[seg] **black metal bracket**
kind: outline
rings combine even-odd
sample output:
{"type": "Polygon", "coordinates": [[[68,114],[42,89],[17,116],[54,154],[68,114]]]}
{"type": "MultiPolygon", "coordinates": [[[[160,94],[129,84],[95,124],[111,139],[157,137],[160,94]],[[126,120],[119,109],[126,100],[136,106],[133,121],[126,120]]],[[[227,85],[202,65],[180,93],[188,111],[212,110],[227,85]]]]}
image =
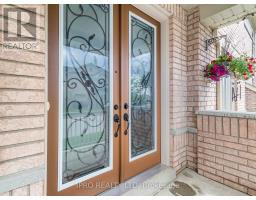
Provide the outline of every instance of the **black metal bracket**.
{"type": "Polygon", "coordinates": [[[214,43],[218,42],[219,41],[223,38],[227,39],[227,35],[220,35],[222,36],[218,36],[213,38],[208,39],[205,41],[206,45],[205,50],[207,51],[209,47],[210,46],[214,43]]]}

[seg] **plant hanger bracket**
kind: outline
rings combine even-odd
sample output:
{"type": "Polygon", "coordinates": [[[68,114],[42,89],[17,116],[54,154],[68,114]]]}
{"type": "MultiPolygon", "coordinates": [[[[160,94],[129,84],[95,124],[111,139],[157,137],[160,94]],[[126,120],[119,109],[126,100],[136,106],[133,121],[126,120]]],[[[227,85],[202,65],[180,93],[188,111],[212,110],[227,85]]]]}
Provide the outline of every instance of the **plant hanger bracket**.
{"type": "MultiPolygon", "coordinates": [[[[214,37],[206,40],[205,43],[206,43],[205,50],[208,51],[209,46],[213,45],[212,44],[217,42],[224,38],[225,38],[225,40],[226,44],[229,43],[227,39],[227,35],[223,35],[215,37],[214,37]]],[[[228,46],[230,45],[224,45],[226,46],[224,47],[228,46]]]]}

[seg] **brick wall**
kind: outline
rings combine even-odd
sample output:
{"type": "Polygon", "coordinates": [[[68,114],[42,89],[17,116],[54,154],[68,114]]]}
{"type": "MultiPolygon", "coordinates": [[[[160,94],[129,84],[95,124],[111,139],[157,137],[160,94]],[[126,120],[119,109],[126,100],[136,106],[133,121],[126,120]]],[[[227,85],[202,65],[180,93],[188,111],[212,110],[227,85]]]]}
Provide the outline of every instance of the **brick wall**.
{"type": "MultiPolygon", "coordinates": [[[[30,50],[11,50],[1,49],[0,58],[0,149],[0,195],[42,195],[44,188],[45,143],[46,103],[46,81],[45,52],[45,5],[37,5],[36,13],[31,14],[38,17],[36,23],[30,26],[36,26],[37,32],[37,39],[38,45],[36,49],[30,50]]],[[[7,17],[3,15],[3,9],[4,5],[0,5],[0,47],[3,48],[3,19],[7,17]]],[[[16,23],[15,18],[8,20],[10,31],[15,31],[16,23]]],[[[34,5],[7,5],[11,8],[16,8],[35,7],[34,5]]],[[[22,17],[21,21],[25,20],[22,17]]]]}
{"type": "MultiPolygon", "coordinates": [[[[198,110],[212,110],[216,109],[216,84],[210,83],[208,81],[204,76],[204,72],[203,71],[208,63],[216,57],[216,49],[214,45],[208,48],[208,51],[205,51],[205,40],[214,36],[212,30],[206,27],[200,23],[199,10],[198,8],[194,8],[189,11],[187,17],[187,82],[187,88],[188,92],[187,101],[187,126],[191,129],[196,128],[196,117],[195,112],[198,110]]],[[[188,142],[187,151],[187,167],[197,170],[197,135],[190,133],[188,142]]]]}
{"type": "Polygon", "coordinates": [[[249,85],[245,87],[245,92],[246,110],[250,112],[256,112],[256,86],[253,86],[249,85]]]}
{"type": "Polygon", "coordinates": [[[213,44],[206,53],[205,50],[205,40],[210,38],[214,35],[211,30],[203,26],[200,22],[199,13],[199,9],[195,8],[188,11],[184,10],[180,5],[161,5],[172,14],[169,21],[170,47],[170,86],[170,149],[171,153],[170,164],[178,172],[185,167],[187,167],[197,170],[197,151],[196,118],[195,111],[207,109],[216,109],[216,85],[208,83],[208,82],[203,76],[203,71],[206,64],[216,57],[216,50],[213,44]]]}
{"type": "Polygon", "coordinates": [[[227,113],[217,111],[213,112],[202,111],[197,117],[198,137],[198,173],[209,178],[246,193],[252,195],[256,194],[256,139],[256,121],[255,116],[249,114],[227,113]]]}
{"type": "Polygon", "coordinates": [[[209,82],[204,76],[204,70],[206,65],[212,60],[216,58],[216,48],[213,44],[206,52],[205,47],[205,40],[213,37],[213,33],[211,29],[207,28],[200,23],[198,7],[188,12],[188,37],[187,47],[188,51],[187,56],[187,60],[188,74],[187,72],[188,79],[187,83],[188,91],[188,127],[196,127],[196,118],[195,111],[200,110],[216,110],[216,84],[209,82]]]}
{"type": "Polygon", "coordinates": [[[187,146],[188,142],[187,137],[187,12],[179,5],[175,5],[167,4],[162,6],[171,13],[169,20],[169,45],[170,43],[169,52],[169,75],[170,73],[169,88],[170,93],[169,100],[170,104],[169,108],[170,118],[169,120],[170,124],[170,166],[174,168],[177,172],[186,167],[187,165],[187,146]]]}

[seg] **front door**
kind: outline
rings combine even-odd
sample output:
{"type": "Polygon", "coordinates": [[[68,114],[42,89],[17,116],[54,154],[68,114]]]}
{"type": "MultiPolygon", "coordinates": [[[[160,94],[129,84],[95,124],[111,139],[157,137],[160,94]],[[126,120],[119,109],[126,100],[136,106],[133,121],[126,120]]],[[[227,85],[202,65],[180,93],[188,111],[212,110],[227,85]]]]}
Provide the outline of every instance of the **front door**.
{"type": "Polygon", "coordinates": [[[158,22],[134,7],[130,5],[122,5],[121,12],[121,62],[121,70],[122,74],[121,79],[121,111],[123,118],[122,124],[121,157],[121,180],[125,180],[155,165],[160,162],[160,81],[160,25],[158,22]]]}
{"type": "Polygon", "coordinates": [[[48,49],[49,99],[50,107],[48,115],[48,145],[47,194],[52,195],[95,195],[100,193],[160,162],[160,109],[159,105],[160,99],[160,86],[158,82],[160,78],[159,42],[160,30],[159,23],[130,5],[108,5],[79,4],[75,5],[50,5],[48,11],[48,49]]]}

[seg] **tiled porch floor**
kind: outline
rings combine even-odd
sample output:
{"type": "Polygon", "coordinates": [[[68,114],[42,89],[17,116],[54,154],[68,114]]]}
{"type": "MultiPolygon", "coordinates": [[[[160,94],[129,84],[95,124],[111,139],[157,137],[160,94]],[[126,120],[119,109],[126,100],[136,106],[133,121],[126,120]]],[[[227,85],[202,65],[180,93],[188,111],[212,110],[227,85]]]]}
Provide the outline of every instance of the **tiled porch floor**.
{"type": "MultiPolygon", "coordinates": [[[[177,178],[173,181],[166,187],[162,189],[156,194],[154,195],[159,196],[175,196],[170,192],[170,188],[175,185],[175,181],[183,182],[189,185],[194,191],[196,196],[241,196],[248,195],[216,182],[200,175],[193,171],[189,169],[186,169],[182,171],[182,172],[178,174],[177,178]]],[[[181,191],[188,194],[189,190],[188,192],[184,191],[181,191]]]]}

